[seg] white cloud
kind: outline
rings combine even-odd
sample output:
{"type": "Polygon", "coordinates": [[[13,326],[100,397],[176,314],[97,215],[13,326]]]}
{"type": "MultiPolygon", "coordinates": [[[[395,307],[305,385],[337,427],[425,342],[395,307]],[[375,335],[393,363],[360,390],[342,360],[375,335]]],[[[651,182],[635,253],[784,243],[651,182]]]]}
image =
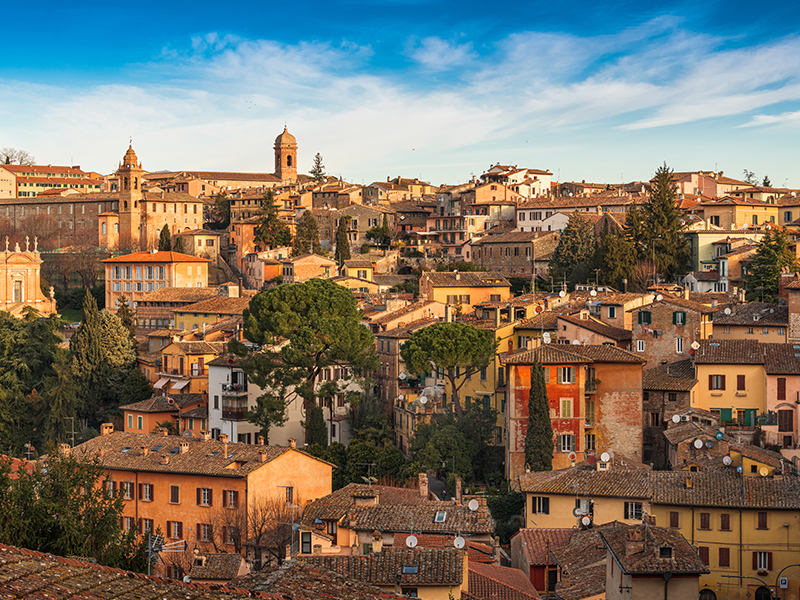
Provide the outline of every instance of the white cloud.
{"type": "Polygon", "coordinates": [[[425,68],[434,71],[443,71],[467,65],[477,58],[477,54],[473,51],[471,43],[459,43],[447,41],[438,37],[427,37],[418,40],[414,38],[410,39],[406,50],[406,54],[425,68]]]}

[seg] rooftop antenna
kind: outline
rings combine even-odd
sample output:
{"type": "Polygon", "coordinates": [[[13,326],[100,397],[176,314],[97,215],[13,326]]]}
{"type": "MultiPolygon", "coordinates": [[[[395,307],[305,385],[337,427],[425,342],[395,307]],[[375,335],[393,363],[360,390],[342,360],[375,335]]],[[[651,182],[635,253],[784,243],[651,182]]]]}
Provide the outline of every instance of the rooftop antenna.
{"type": "Polygon", "coordinates": [[[72,439],[71,446],[74,447],[75,445],[75,436],[77,432],[75,430],[75,417],[73,416],[71,417],[67,417],[67,419],[70,419],[72,424],[71,431],[67,432],[66,433],[71,436],[71,441],[72,439]]]}

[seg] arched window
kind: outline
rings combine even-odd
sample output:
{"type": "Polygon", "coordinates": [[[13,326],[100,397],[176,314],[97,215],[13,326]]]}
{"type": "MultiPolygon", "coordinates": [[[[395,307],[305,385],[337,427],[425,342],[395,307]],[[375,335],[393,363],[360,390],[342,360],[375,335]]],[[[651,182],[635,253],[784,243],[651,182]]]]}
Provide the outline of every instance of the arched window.
{"type": "Polygon", "coordinates": [[[716,600],[717,597],[714,591],[707,589],[705,589],[701,591],[699,596],[699,600],[716,600]]]}
{"type": "Polygon", "coordinates": [[[291,167],[292,165],[292,155],[288,155],[287,158],[287,167],[291,167]]]}
{"type": "Polygon", "coordinates": [[[126,209],[128,208],[128,204],[127,200],[123,202],[123,206],[125,210],[126,209]]]}
{"type": "Polygon", "coordinates": [[[117,234],[119,234],[119,225],[120,224],[116,223],[114,225],[114,232],[117,234]]]}
{"type": "Polygon", "coordinates": [[[107,226],[106,222],[103,222],[101,225],[102,235],[106,235],[107,233],[107,226]]]}
{"type": "Polygon", "coordinates": [[[125,190],[127,190],[129,186],[128,177],[124,177],[124,181],[123,188],[125,190]]]}
{"type": "Polygon", "coordinates": [[[755,600],[772,600],[772,595],[770,590],[763,586],[757,589],[754,596],[755,600]]]}

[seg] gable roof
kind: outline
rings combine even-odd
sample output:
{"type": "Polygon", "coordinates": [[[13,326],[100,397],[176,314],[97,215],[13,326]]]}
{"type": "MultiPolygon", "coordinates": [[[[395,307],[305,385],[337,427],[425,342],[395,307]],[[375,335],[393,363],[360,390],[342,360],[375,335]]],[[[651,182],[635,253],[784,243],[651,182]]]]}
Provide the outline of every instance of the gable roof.
{"type": "Polygon", "coordinates": [[[750,302],[746,304],[741,304],[734,307],[732,314],[726,315],[724,311],[719,311],[714,314],[714,325],[731,325],[756,326],[761,327],[768,326],[787,327],[789,320],[788,306],[782,305],[759,302],[750,302]]]}
{"type": "Polygon", "coordinates": [[[103,263],[154,263],[177,262],[190,262],[209,263],[213,261],[208,259],[171,251],[157,251],[155,252],[143,251],[130,254],[114,257],[102,260],[103,263]]]}
{"type": "Polygon", "coordinates": [[[800,344],[771,344],[761,344],[765,353],[765,368],[768,375],[800,375],[800,344]]]}
{"type": "Polygon", "coordinates": [[[616,341],[630,341],[632,338],[632,332],[626,329],[614,327],[590,318],[586,319],[581,319],[576,317],[565,315],[557,317],[559,319],[616,341]]]}
{"type": "Polygon", "coordinates": [[[327,520],[338,520],[355,506],[355,498],[376,497],[379,504],[386,505],[401,505],[420,504],[428,501],[427,497],[423,497],[418,489],[388,486],[351,483],[321,498],[315,500],[306,505],[303,512],[302,524],[308,526],[313,525],[316,519],[327,520]]]}
{"type": "Polygon", "coordinates": [[[210,553],[197,555],[205,558],[205,564],[201,565],[193,564],[189,570],[189,574],[192,579],[230,581],[238,576],[244,559],[239,553],[210,553]]]}
{"type": "Polygon", "coordinates": [[[486,599],[519,600],[539,600],[540,596],[529,579],[522,570],[515,568],[477,563],[470,563],[468,569],[468,584],[469,594],[474,597],[486,599]]]}
{"type": "Polygon", "coordinates": [[[711,364],[764,364],[765,353],[757,340],[712,340],[698,340],[700,345],[694,355],[696,365],[711,364]]]}
{"type": "Polygon", "coordinates": [[[690,358],[665,365],[660,365],[654,368],[643,370],[642,383],[643,390],[674,391],[690,391],[697,382],[695,375],[693,362],[690,358]]]}
{"type": "Polygon", "coordinates": [[[603,530],[599,534],[615,560],[626,573],[640,575],[669,573],[706,574],[710,572],[694,549],[680,533],[671,529],[647,525],[638,525],[625,528],[618,528],[603,530]],[[661,548],[671,548],[670,558],[660,558],[661,548]],[[636,552],[641,544],[641,550],[636,552]]]}
{"type": "Polygon", "coordinates": [[[544,565],[550,562],[547,555],[550,548],[555,548],[563,546],[567,544],[575,530],[564,528],[528,528],[524,529],[520,529],[515,536],[520,536],[520,540],[524,545],[524,550],[530,566],[535,566],[544,565]]]}
{"type": "Polygon", "coordinates": [[[249,307],[250,297],[224,297],[216,296],[174,309],[173,312],[184,312],[217,314],[242,315],[244,310],[249,307]]]}
{"type": "Polygon", "coordinates": [[[387,532],[452,533],[471,534],[493,534],[493,524],[487,508],[483,506],[473,513],[467,506],[458,505],[451,502],[431,501],[426,503],[405,505],[383,505],[354,507],[348,511],[342,524],[351,529],[365,531],[381,530],[387,532]],[[437,523],[436,517],[444,513],[444,519],[437,523]]]}
{"type": "Polygon", "coordinates": [[[157,413],[166,412],[174,412],[185,406],[206,401],[206,395],[202,393],[188,393],[186,394],[175,394],[167,396],[161,395],[155,395],[146,400],[126,405],[120,407],[120,409],[135,412],[157,413]]]}
{"type": "Polygon", "coordinates": [[[506,280],[503,274],[491,272],[425,272],[422,277],[430,282],[433,287],[510,287],[511,284],[506,280]]]}

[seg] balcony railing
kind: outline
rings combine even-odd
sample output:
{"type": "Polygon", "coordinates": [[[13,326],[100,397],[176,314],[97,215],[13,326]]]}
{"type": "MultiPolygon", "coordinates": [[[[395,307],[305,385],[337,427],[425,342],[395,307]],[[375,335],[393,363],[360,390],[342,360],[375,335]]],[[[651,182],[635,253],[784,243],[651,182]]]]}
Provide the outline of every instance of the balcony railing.
{"type": "Polygon", "coordinates": [[[596,381],[592,380],[593,381],[586,381],[585,386],[585,393],[588,394],[595,394],[597,391],[597,385],[596,381]]]}
{"type": "Polygon", "coordinates": [[[239,410],[222,408],[222,420],[239,421],[245,421],[247,410],[239,410]]]}

